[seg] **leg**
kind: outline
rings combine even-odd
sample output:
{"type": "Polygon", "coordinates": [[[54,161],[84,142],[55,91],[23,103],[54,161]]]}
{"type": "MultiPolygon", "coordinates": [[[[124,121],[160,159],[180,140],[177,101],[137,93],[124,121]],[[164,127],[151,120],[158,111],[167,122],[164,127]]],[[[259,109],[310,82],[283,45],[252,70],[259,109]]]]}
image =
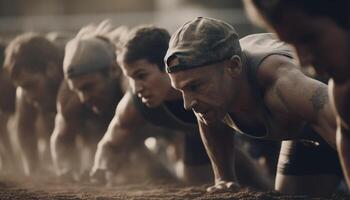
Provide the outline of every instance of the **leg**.
{"type": "Polygon", "coordinates": [[[1,110],[0,113],[0,162],[1,160],[0,166],[1,172],[6,173],[12,172],[15,173],[17,172],[17,168],[16,168],[18,163],[15,161],[17,161],[16,156],[14,152],[13,146],[9,136],[9,132],[7,126],[9,119],[9,114],[5,113],[1,113],[1,110]]]}
{"type": "Polygon", "coordinates": [[[252,187],[258,189],[267,190],[271,190],[272,188],[272,181],[270,178],[266,173],[264,175],[264,170],[260,170],[258,163],[251,158],[248,154],[242,151],[238,148],[236,148],[235,157],[235,166],[237,178],[239,183],[246,186],[252,187]]]}
{"type": "Polygon", "coordinates": [[[327,144],[323,141],[317,143],[309,141],[283,141],[280,153],[275,184],[275,189],[285,194],[319,196],[324,196],[329,195],[333,192],[340,182],[341,174],[340,164],[335,150],[334,150],[327,144]]]}
{"type": "Polygon", "coordinates": [[[341,124],[338,118],[337,132],[337,136],[336,134],[337,140],[337,147],[339,156],[341,160],[341,162],[342,168],[344,173],[348,188],[350,187],[350,154],[349,156],[350,148],[350,130],[342,127],[341,124]]]}

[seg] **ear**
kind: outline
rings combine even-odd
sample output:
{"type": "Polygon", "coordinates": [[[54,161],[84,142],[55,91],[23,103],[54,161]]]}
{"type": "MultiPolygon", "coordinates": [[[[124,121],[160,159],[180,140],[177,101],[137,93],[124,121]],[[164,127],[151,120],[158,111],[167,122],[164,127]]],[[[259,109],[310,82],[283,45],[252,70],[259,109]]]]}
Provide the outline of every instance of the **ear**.
{"type": "Polygon", "coordinates": [[[225,67],[225,68],[230,76],[235,77],[239,76],[241,74],[242,70],[242,63],[241,58],[237,55],[233,55],[228,61],[225,67]]]}
{"type": "Polygon", "coordinates": [[[122,73],[122,72],[121,68],[117,62],[113,62],[113,63],[110,68],[110,73],[115,77],[119,77],[122,73]]]}
{"type": "Polygon", "coordinates": [[[57,66],[58,65],[52,62],[49,62],[46,69],[46,73],[45,71],[47,77],[51,80],[56,80],[59,76],[60,78],[60,73],[62,73],[59,69],[59,67],[57,66]]]}

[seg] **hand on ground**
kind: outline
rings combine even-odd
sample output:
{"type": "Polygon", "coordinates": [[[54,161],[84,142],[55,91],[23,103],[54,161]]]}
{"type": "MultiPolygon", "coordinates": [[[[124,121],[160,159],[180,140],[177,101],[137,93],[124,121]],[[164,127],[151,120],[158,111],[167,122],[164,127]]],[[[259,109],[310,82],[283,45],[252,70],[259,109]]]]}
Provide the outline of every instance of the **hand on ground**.
{"type": "Polygon", "coordinates": [[[240,186],[234,182],[230,181],[226,181],[222,180],[223,181],[218,181],[215,185],[208,188],[207,187],[207,192],[213,193],[217,192],[232,191],[236,191],[238,190],[240,186]]]}

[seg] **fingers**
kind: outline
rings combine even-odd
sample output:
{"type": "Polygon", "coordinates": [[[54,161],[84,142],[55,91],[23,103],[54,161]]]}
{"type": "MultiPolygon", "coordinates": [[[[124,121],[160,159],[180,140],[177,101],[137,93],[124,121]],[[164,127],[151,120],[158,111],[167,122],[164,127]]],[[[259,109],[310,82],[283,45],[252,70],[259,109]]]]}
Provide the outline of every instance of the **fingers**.
{"type": "Polygon", "coordinates": [[[221,182],[216,183],[215,185],[208,188],[207,187],[207,192],[213,193],[216,192],[230,191],[234,191],[238,190],[239,186],[239,185],[233,182],[219,181],[221,182]]]}
{"type": "Polygon", "coordinates": [[[226,188],[231,189],[233,189],[239,187],[239,185],[238,185],[233,182],[229,182],[227,183],[226,184],[226,188]]]}

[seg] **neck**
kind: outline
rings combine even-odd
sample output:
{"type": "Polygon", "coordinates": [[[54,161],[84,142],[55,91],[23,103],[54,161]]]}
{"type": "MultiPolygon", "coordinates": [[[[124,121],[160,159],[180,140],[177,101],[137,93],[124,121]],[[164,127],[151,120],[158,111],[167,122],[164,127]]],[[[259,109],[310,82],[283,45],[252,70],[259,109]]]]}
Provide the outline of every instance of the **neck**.
{"type": "Polygon", "coordinates": [[[119,100],[123,97],[124,93],[124,88],[123,81],[120,80],[120,78],[115,78],[111,80],[110,80],[111,94],[114,105],[116,107],[119,102],[119,100]]]}
{"type": "Polygon", "coordinates": [[[177,90],[173,89],[175,88],[170,87],[167,93],[167,98],[164,100],[177,100],[182,98],[181,92],[177,90]]]}
{"type": "Polygon", "coordinates": [[[58,91],[63,80],[63,75],[59,74],[61,75],[59,75],[55,78],[50,80],[51,81],[47,84],[49,84],[52,91],[54,93],[57,95],[58,91]]]}

